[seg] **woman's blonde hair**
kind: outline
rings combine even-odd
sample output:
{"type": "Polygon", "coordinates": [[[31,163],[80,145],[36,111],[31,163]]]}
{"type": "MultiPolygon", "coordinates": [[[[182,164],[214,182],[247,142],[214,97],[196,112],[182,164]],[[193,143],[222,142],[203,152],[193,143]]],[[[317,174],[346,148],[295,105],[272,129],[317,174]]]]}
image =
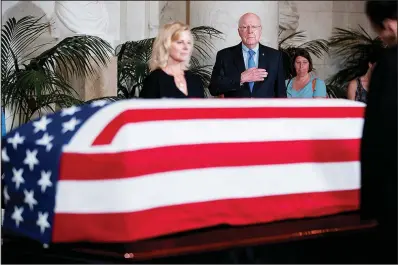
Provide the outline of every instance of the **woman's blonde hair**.
{"type": "MultiPolygon", "coordinates": [[[[193,37],[190,30],[189,26],[183,23],[179,22],[172,22],[174,23],[169,23],[163,26],[155,40],[153,44],[152,52],[151,57],[149,61],[149,67],[151,72],[159,68],[163,68],[167,66],[168,61],[169,57],[169,50],[173,41],[179,39],[181,32],[188,31],[191,38],[191,44],[193,47],[193,37]]],[[[190,54],[187,61],[184,64],[184,70],[188,70],[191,56],[190,54]]]]}

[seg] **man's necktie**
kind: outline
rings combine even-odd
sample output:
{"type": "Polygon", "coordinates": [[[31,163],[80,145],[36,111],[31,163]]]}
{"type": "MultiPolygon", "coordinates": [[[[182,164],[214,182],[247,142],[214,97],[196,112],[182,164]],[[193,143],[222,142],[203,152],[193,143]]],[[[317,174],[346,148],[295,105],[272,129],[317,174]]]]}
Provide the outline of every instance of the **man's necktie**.
{"type": "MultiPolygon", "coordinates": [[[[248,64],[248,69],[251,68],[255,67],[255,64],[253,56],[256,53],[252,50],[249,50],[248,53],[249,53],[248,64]]],[[[254,82],[249,82],[250,91],[252,92],[254,84],[254,82]]]]}

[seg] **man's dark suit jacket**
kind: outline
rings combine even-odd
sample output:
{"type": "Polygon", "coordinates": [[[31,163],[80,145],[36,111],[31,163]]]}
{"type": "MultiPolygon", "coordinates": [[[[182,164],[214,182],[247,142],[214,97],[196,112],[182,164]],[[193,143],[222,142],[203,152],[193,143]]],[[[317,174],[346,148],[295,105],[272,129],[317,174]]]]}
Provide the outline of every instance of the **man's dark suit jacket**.
{"type": "Polygon", "coordinates": [[[380,260],[381,263],[397,262],[397,180],[398,176],[397,171],[398,164],[397,153],[397,88],[397,47],[388,48],[377,62],[370,81],[361,146],[361,216],[365,219],[374,218],[378,220],[382,239],[386,244],[382,247],[386,253],[383,257],[388,260],[380,260]]]}
{"type": "Polygon", "coordinates": [[[253,89],[253,92],[250,92],[249,83],[244,83],[241,87],[240,82],[241,73],[246,71],[242,51],[242,43],[235,46],[223,49],[217,53],[216,60],[212,73],[209,89],[211,95],[216,96],[223,95],[227,98],[272,98],[276,97],[283,98],[287,97],[286,91],[284,70],[281,52],[272,48],[260,44],[259,49],[258,68],[267,69],[268,75],[263,82],[255,82],[253,89]]]}

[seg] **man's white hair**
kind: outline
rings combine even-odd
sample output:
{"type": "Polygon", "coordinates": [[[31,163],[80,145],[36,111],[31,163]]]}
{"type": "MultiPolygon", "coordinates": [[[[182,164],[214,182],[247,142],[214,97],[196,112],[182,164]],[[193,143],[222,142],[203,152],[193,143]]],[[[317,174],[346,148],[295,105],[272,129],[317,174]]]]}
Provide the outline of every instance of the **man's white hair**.
{"type": "Polygon", "coordinates": [[[238,23],[238,27],[242,26],[241,25],[242,19],[246,16],[250,15],[254,15],[260,22],[260,26],[261,24],[261,20],[259,16],[257,14],[249,12],[250,13],[246,13],[242,15],[239,19],[238,23]]]}

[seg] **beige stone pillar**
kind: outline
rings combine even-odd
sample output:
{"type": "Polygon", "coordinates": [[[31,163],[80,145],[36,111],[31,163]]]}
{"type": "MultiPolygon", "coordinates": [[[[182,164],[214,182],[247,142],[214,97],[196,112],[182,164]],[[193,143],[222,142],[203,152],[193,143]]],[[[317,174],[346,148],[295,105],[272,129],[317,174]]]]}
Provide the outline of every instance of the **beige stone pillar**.
{"type": "MultiPolygon", "coordinates": [[[[230,46],[236,45],[241,41],[238,32],[238,23],[240,16],[248,12],[256,13],[261,19],[262,23],[262,37],[260,41],[262,44],[270,47],[277,48],[279,23],[278,18],[279,14],[278,5],[278,1],[195,1],[190,1],[190,24],[192,27],[201,26],[212,26],[225,34],[224,36],[225,40],[214,40],[213,42],[217,51],[230,46]]],[[[210,64],[214,64],[215,60],[215,53],[213,57],[209,62],[210,64]]]]}
{"type": "Polygon", "coordinates": [[[113,56],[109,60],[107,67],[99,67],[94,61],[92,64],[96,72],[91,76],[84,78],[70,78],[71,85],[77,92],[81,100],[87,101],[92,99],[97,98],[112,96],[117,96],[117,57],[113,56]]]}

